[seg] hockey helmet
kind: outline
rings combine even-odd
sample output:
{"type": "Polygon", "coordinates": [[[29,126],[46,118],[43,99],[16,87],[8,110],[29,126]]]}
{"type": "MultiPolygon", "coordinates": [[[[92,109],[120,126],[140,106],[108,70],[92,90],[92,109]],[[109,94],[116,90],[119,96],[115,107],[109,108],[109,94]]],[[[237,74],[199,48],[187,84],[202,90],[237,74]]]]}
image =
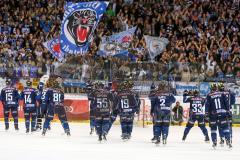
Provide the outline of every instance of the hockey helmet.
{"type": "Polygon", "coordinates": [[[11,85],[11,79],[6,79],[6,85],[11,85]]]}
{"type": "Polygon", "coordinates": [[[32,82],[29,80],[26,81],[26,86],[29,87],[32,85],[32,82]]]}
{"type": "Polygon", "coordinates": [[[210,87],[211,91],[216,91],[217,90],[217,86],[214,82],[213,85],[212,83],[210,87]]]}
{"type": "Polygon", "coordinates": [[[218,90],[220,91],[224,91],[224,84],[223,83],[219,83],[218,86],[218,90]]]}

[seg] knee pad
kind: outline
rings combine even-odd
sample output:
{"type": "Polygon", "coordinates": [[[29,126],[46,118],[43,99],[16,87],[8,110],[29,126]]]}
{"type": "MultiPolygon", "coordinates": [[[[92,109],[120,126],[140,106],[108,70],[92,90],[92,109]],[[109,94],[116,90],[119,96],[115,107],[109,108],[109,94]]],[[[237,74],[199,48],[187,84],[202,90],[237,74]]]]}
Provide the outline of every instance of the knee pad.
{"type": "Polygon", "coordinates": [[[217,125],[218,125],[216,121],[210,121],[209,124],[210,127],[216,127],[217,129],[217,125]]]}
{"type": "Polygon", "coordinates": [[[46,118],[47,119],[51,121],[52,119],[53,121],[54,115],[47,115],[46,118]]]}
{"type": "Polygon", "coordinates": [[[205,122],[198,122],[198,127],[201,127],[199,128],[204,127],[205,127],[205,122]]]}
{"type": "Polygon", "coordinates": [[[9,114],[9,110],[4,110],[4,115],[8,115],[9,114]]]}
{"type": "Polygon", "coordinates": [[[192,128],[194,126],[194,122],[192,121],[188,121],[187,125],[185,126],[188,127],[192,128]]]}

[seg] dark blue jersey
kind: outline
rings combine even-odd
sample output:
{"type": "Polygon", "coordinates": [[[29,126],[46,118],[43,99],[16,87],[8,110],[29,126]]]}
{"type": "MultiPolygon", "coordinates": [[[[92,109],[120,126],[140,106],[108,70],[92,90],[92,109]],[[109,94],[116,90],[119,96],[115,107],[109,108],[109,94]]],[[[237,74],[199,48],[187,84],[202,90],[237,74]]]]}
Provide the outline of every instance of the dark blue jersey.
{"type": "Polygon", "coordinates": [[[48,90],[49,89],[41,89],[43,90],[38,90],[38,96],[37,94],[38,98],[37,98],[40,105],[46,105],[47,104],[46,99],[46,94],[48,90]]]}
{"type": "Polygon", "coordinates": [[[89,100],[91,100],[91,106],[94,111],[95,115],[98,116],[109,116],[111,114],[112,110],[112,105],[113,98],[112,94],[108,91],[103,89],[99,89],[92,92],[89,97],[89,100]]]}
{"type": "Polygon", "coordinates": [[[18,107],[20,97],[16,88],[12,87],[7,87],[3,88],[1,92],[0,99],[2,102],[4,106],[4,107],[13,106],[18,107]]]}
{"type": "Polygon", "coordinates": [[[175,98],[172,94],[166,93],[159,93],[157,91],[151,99],[151,114],[156,113],[162,112],[169,113],[170,113],[172,103],[175,103],[176,99],[175,98]]]}
{"type": "Polygon", "coordinates": [[[36,105],[37,99],[37,91],[36,89],[29,87],[31,88],[26,87],[21,93],[21,99],[22,99],[24,103],[24,107],[36,107],[37,103],[36,105]]]}
{"type": "Polygon", "coordinates": [[[135,93],[129,90],[123,90],[118,92],[115,99],[116,99],[115,103],[117,106],[117,112],[121,115],[133,114],[137,112],[139,112],[140,106],[140,101],[139,96],[135,93]]]}
{"type": "Polygon", "coordinates": [[[216,92],[218,91],[214,92],[208,94],[206,100],[205,107],[206,113],[207,111],[210,115],[213,114],[224,114],[228,112],[229,112],[229,106],[227,98],[222,92],[216,92]]]}
{"type": "Polygon", "coordinates": [[[45,102],[48,104],[50,104],[50,106],[64,106],[64,92],[60,89],[48,89],[45,96],[45,102]]]}
{"type": "Polygon", "coordinates": [[[199,96],[189,97],[184,96],[183,98],[183,102],[186,103],[190,103],[190,109],[189,111],[190,115],[203,115],[205,114],[205,110],[204,106],[205,102],[205,99],[199,96]]]}
{"type": "Polygon", "coordinates": [[[231,107],[231,106],[235,104],[236,100],[235,94],[233,92],[229,91],[223,91],[222,93],[226,96],[227,100],[227,104],[228,102],[230,109],[231,107]]]}

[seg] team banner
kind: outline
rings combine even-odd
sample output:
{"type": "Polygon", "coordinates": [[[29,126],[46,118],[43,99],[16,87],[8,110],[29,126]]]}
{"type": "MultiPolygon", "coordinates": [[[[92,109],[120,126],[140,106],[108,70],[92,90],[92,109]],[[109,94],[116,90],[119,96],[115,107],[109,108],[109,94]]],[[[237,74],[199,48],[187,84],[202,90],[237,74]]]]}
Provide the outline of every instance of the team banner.
{"type": "Polygon", "coordinates": [[[62,60],[63,62],[64,56],[64,52],[61,51],[60,42],[59,43],[59,38],[56,38],[52,39],[48,41],[43,43],[44,47],[46,47],[51,54],[61,62],[62,60]]]}
{"type": "Polygon", "coordinates": [[[63,19],[61,28],[60,41],[61,50],[66,53],[73,54],[83,54],[87,52],[90,44],[92,40],[94,32],[97,26],[100,19],[106,10],[107,7],[109,2],[102,2],[96,1],[94,2],[86,2],[74,3],[70,2],[65,5],[65,11],[63,19]]]}
{"type": "Polygon", "coordinates": [[[169,42],[170,41],[166,38],[163,38],[150,36],[144,35],[144,37],[149,53],[150,57],[152,60],[158,55],[164,51],[169,42]]]}
{"type": "Polygon", "coordinates": [[[100,50],[98,53],[98,55],[103,56],[112,56],[122,58],[131,56],[129,55],[128,49],[130,48],[132,39],[133,39],[133,36],[136,30],[136,27],[134,27],[130,29],[129,30],[118,33],[110,36],[106,36],[102,38],[102,41],[100,46],[100,50]]]}

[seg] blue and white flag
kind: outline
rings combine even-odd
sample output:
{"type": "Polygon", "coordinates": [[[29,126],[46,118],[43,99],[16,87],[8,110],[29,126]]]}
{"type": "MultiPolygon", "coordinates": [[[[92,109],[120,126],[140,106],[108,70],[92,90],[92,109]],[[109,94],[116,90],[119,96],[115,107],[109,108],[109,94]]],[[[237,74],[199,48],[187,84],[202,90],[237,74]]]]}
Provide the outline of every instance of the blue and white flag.
{"type": "Polygon", "coordinates": [[[103,2],[95,1],[93,2],[86,2],[74,3],[70,2],[65,5],[65,11],[63,19],[61,28],[60,41],[61,50],[66,53],[73,54],[83,54],[87,52],[90,44],[92,40],[94,32],[97,26],[100,19],[106,10],[107,7],[109,2],[103,2]]]}
{"type": "Polygon", "coordinates": [[[144,37],[149,53],[151,59],[153,60],[156,56],[160,54],[165,50],[167,45],[168,45],[169,41],[167,38],[163,38],[150,36],[144,35],[144,37]]]}
{"type": "Polygon", "coordinates": [[[60,62],[63,61],[64,57],[64,52],[61,51],[60,42],[59,43],[59,38],[56,38],[52,39],[48,41],[43,43],[44,47],[46,47],[54,57],[58,59],[60,62]]]}
{"type": "Polygon", "coordinates": [[[129,56],[128,48],[129,50],[130,48],[133,37],[134,34],[136,30],[136,27],[134,27],[130,29],[126,31],[125,31],[109,36],[106,37],[106,36],[102,38],[102,41],[100,46],[100,50],[98,53],[98,55],[103,56],[112,56],[121,58],[124,57],[129,56]]]}

